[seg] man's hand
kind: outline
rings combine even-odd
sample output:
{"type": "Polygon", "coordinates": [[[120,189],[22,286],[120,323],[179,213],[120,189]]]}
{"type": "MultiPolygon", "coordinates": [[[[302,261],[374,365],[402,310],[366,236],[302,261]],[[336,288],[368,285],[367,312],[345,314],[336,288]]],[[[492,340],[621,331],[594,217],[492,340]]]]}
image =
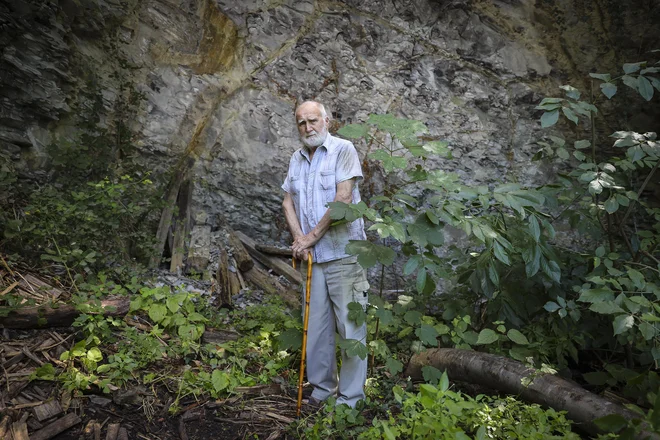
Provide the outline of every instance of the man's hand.
{"type": "Polygon", "coordinates": [[[306,249],[302,249],[304,250],[298,252],[294,251],[293,253],[293,257],[299,260],[303,261],[307,261],[308,255],[311,251],[312,253],[312,248],[308,248],[306,249]]]}
{"type": "Polygon", "coordinates": [[[291,247],[294,257],[301,259],[307,259],[307,254],[319,240],[321,238],[315,236],[313,232],[305,235],[302,235],[295,239],[291,247]]]}

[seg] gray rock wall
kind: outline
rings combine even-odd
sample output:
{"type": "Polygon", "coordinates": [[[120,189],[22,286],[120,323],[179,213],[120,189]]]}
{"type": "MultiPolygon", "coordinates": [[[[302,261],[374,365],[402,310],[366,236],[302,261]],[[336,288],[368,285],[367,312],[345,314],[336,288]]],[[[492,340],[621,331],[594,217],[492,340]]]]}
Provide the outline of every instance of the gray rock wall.
{"type": "MultiPolygon", "coordinates": [[[[325,102],[336,120],[333,126],[364,121],[370,113],[389,113],[425,121],[433,136],[449,140],[454,158],[432,165],[457,172],[469,183],[488,183],[510,178],[528,183],[544,181],[550,171],[530,162],[540,130],[533,107],[545,94],[558,94],[556,87],[565,83],[588,88],[587,72],[616,71],[622,62],[643,60],[658,41],[659,8],[649,1],[513,0],[490,1],[446,0],[247,1],[211,0],[7,0],[0,5],[0,149],[10,155],[25,178],[47,178],[49,163],[46,147],[50,142],[76,138],[90,92],[102,94],[99,124],[111,130],[121,116],[128,119],[140,157],[159,176],[168,176],[185,158],[193,164],[195,210],[207,212],[210,226],[217,228],[221,215],[235,228],[263,239],[286,241],[285,227],[280,211],[282,182],[291,153],[299,147],[292,117],[296,102],[311,98],[325,102]],[[127,100],[131,90],[141,96],[129,116],[117,113],[117,105],[127,100]]],[[[605,106],[602,130],[648,125],[649,116],[640,116],[633,105],[624,112],[605,106]]],[[[366,194],[379,188],[376,172],[366,194]]],[[[364,144],[357,147],[362,158],[367,154],[364,144]]],[[[570,127],[562,127],[570,137],[570,127]]]]}

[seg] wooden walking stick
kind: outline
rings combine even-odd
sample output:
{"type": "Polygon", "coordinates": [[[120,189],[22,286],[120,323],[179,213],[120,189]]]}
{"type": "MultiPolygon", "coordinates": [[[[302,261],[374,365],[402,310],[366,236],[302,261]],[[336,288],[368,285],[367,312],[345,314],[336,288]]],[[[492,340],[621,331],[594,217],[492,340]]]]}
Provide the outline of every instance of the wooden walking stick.
{"type": "MultiPolygon", "coordinates": [[[[312,272],[312,257],[311,252],[308,255],[307,276],[305,298],[305,307],[303,323],[303,332],[301,356],[300,371],[298,388],[297,411],[297,416],[299,417],[301,413],[303,383],[306,355],[306,347],[309,319],[310,299],[312,272]]],[[[295,257],[292,264],[295,269],[295,257]]]]}

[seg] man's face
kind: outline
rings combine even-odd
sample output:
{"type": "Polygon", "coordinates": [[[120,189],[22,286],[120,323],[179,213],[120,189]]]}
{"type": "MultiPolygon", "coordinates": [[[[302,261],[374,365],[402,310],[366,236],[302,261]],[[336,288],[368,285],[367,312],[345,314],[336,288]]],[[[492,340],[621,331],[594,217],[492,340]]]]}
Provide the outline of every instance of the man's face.
{"type": "Polygon", "coordinates": [[[328,134],[327,127],[327,118],[322,117],[319,107],[313,103],[305,103],[298,108],[296,112],[296,121],[301,141],[309,148],[315,148],[323,144],[328,134]]]}

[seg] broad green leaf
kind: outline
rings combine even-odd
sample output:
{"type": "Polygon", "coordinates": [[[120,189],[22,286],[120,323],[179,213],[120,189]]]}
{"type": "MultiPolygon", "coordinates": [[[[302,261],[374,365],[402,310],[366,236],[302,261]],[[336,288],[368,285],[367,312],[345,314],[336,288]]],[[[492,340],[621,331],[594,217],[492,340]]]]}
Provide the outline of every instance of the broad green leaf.
{"type": "Polygon", "coordinates": [[[600,84],[600,88],[602,93],[609,99],[611,99],[616,93],[618,88],[615,84],[607,82],[600,84]]]}
{"type": "Polygon", "coordinates": [[[558,148],[556,152],[558,157],[564,160],[569,159],[570,156],[568,152],[565,148],[561,147],[559,148],[558,148]]]}
{"type": "Polygon", "coordinates": [[[103,356],[100,350],[96,347],[93,347],[88,350],[86,355],[88,360],[95,362],[100,362],[103,358],[103,356]]]}
{"type": "Polygon", "coordinates": [[[577,125],[578,123],[578,118],[577,116],[570,108],[566,107],[562,107],[562,111],[563,113],[566,117],[577,125]]]}
{"type": "Polygon", "coordinates": [[[589,73],[589,76],[593,78],[602,80],[603,81],[610,81],[611,79],[611,75],[609,74],[603,74],[593,73],[589,73]]]}
{"type": "Polygon", "coordinates": [[[421,147],[427,152],[443,157],[450,157],[451,153],[448,147],[448,142],[442,141],[434,141],[426,143],[421,147]]]}
{"type": "Polygon", "coordinates": [[[345,138],[352,139],[358,139],[362,138],[366,136],[369,130],[368,125],[362,124],[350,124],[342,127],[336,132],[340,135],[345,138]]]}
{"type": "Polygon", "coordinates": [[[599,194],[602,192],[603,188],[601,181],[598,179],[594,179],[589,183],[588,188],[589,192],[593,195],[599,194]]]}
{"type": "Polygon", "coordinates": [[[425,289],[427,281],[427,274],[426,269],[422,268],[418,272],[416,280],[416,288],[418,293],[423,293],[425,289]]]}
{"type": "Polygon", "coordinates": [[[425,247],[429,244],[436,246],[441,246],[444,242],[444,236],[442,230],[442,226],[433,224],[425,214],[420,214],[416,219],[414,223],[408,224],[407,230],[411,240],[421,247],[425,247]]]}
{"type": "Polygon", "coordinates": [[[589,308],[592,311],[601,314],[609,314],[624,313],[625,311],[618,305],[613,301],[605,301],[603,302],[597,302],[592,304],[589,308]]]}
{"type": "Polygon", "coordinates": [[[638,91],[643,98],[647,101],[651,100],[654,92],[653,87],[649,81],[646,77],[640,75],[638,78],[638,91]]]}
{"type": "Polygon", "coordinates": [[[368,356],[368,351],[364,343],[354,339],[346,339],[340,341],[338,345],[343,350],[345,350],[347,356],[351,357],[356,356],[363,360],[368,356]]]}
{"type": "Polygon", "coordinates": [[[651,324],[647,322],[643,322],[639,324],[638,329],[646,341],[653,339],[657,333],[657,330],[654,325],[651,324]]]}
{"type": "Polygon", "coordinates": [[[495,241],[493,247],[493,251],[496,258],[503,263],[507,265],[510,265],[510,261],[508,255],[506,251],[498,241],[495,241]]]}
{"type": "Polygon", "coordinates": [[[638,78],[627,75],[624,75],[622,78],[623,83],[629,87],[636,91],[638,91],[638,78]]]}
{"type": "Polygon", "coordinates": [[[545,258],[541,258],[541,270],[552,280],[557,283],[559,283],[561,279],[561,270],[557,262],[552,260],[548,260],[545,258]]]}
{"type": "Polygon", "coordinates": [[[496,332],[494,330],[490,329],[484,329],[479,333],[477,341],[477,345],[484,345],[491,344],[496,341],[498,340],[498,336],[496,332]]]}
{"type": "Polygon", "coordinates": [[[375,266],[379,262],[384,265],[387,266],[391,265],[394,261],[396,255],[395,251],[388,247],[372,243],[365,240],[351,240],[346,246],[345,250],[349,255],[358,255],[358,261],[363,268],[367,268],[375,266]]]}
{"type": "Polygon", "coordinates": [[[347,307],[348,307],[348,319],[353,322],[358,326],[360,326],[366,322],[366,314],[361,304],[357,302],[350,302],[347,307]]]}
{"type": "Polygon", "coordinates": [[[403,271],[405,276],[412,274],[417,268],[422,260],[422,256],[420,255],[414,255],[408,260],[404,266],[403,271]]]}
{"type": "Polygon", "coordinates": [[[604,204],[605,209],[609,214],[613,214],[615,212],[619,209],[619,205],[618,200],[614,197],[610,197],[604,204]]]}
{"type": "Polygon", "coordinates": [[[213,387],[216,392],[220,392],[224,390],[230,385],[229,376],[224,370],[214,369],[211,375],[211,382],[213,387]]]}
{"type": "Polygon", "coordinates": [[[631,315],[623,314],[616,316],[613,322],[613,328],[615,336],[620,334],[630,329],[634,324],[634,317],[631,315]]]}
{"type": "Polygon", "coordinates": [[[575,151],[574,150],[573,155],[576,159],[580,161],[584,161],[586,158],[585,154],[579,151],[575,151]]]}
{"type": "Polygon", "coordinates": [[[394,320],[392,311],[385,309],[381,308],[375,311],[375,317],[379,319],[382,324],[382,325],[386,325],[390,324],[394,320]]]}
{"type": "Polygon", "coordinates": [[[654,88],[659,92],[660,92],[660,79],[659,79],[655,77],[648,77],[648,78],[651,82],[654,88]]]}
{"type": "Polygon", "coordinates": [[[559,114],[558,110],[551,110],[553,111],[545,112],[541,117],[541,124],[542,128],[546,128],[551,126],[555,124],[558,120],[559,114]]]}
{"type": "Polygon", "coordinates": [[[569,85],[563,85],[559,88],[566,91],[566,95],[570,98],[575,100],[579,100],[580,96],[580,93],[578,89],[569,85]]]}
{"type": "Polygon", "coordinates": [[[167,307],[170,311],[170,312],[175,313],[180,309],[179,300],[176,296],[172,296],[167,299],[166,303],[167,307]]]}
{"type": "Polygon", "coordinates": [[[428,132],[426,125],[422,121],[407,119],[400,119],[396,118],[390,114],[380,115],[373,114],[369,116],[367,123],[377,126],[380,130],[385,131],[390,133],[406,147],[418,145],[418,136],[428,132]]]}
{"type": "Polygon", "coordinates": [[[535,215],[531,215],[529,216],[529,220],[528,229],[530,234],[534,239],[534,241],[538,243],[538,242],[540,238],[540,227],[537,219],[535,215]]]}
{"type": "Polygon", "coordinates": [[[432,366],[429,365],[422,367],[422,373],[424,380],[428,383],[433,385],[437,385],[442,378],[443,372],[432,366]]]}
{"type": "Polygon", "coordinates": [[[587,148],[591,146],[591,142],[588,140],[586,140],[582,139],[584,140],[579,140],[574,142],[574,148],[579,149],[583,149],[587,148]]]}
{"type": "Polygon", "coordinates": [[[280,349],[287,350],[300,349],[302,345],[302,333],[299,329],[295,328],[289,328],[282,332],[277,338],[280,345],[280,349]]]}
{"type": "Polygon", "coordinates": [[[420,327],[415,330],[416,336],[421,340],[423,344],[433,347],[437,346],[437,338],[439,335],[435,328],[430,325],[422,323],[420,327]]]}
{"type": "Polygon", "coordinates": [[[159,323],[166,317],[167,313],[167,309],[166,305],[162,304],[152,304],[148,310],[148,314],[151,320],[155,323],[159,323]]]}
{"type": "Polygon", "coordinates": [[[385,362],[386,367],[391,375],[396,375],[403,371],[403,363],[398,360],[391,357],[388,357],[385,362]]]}
{"type": "Polygon", "coordinates": [[[393,155],[383,149],[379,149],[368,155],[369,158],[375,160],[379,160],[382,162],[384,170],[389,173],[396,169],[404,169],[408,166],[408,161],[405,157],[393,155]]]}
{"type": "Polygon", "coordinates": [[[628,268],[627,273],[628,277],[632,280],[635,286],[639,289],[643,289],[646,283],[645,280],[644,275],[640,272],[634,269],[630,268],[628,268]]]}
{"type": "Polygon", "coordinates": [[[641,66],[646,64],[646,62],[639,62],[637,63],[626,63],[623,65],[623,69],[624,73],[629,74],[634,73],[640,70],[641,66]]]}
{"type": "Polygon", "coordinates": [[[516,329],[512,329],[508,330],[507,335],[511,341],[512,341],[517,344],[522,345],[528,345],[529,341],[526,336],[516,329]]]}
{"type": "Polygon", "coordinates": [[[604,288],[586,289],[582,290],[580,296],[576,301],[592,303],[608,301],[614,301],[614,295],[612,291],[608,288],[602,287],[604,288]]]}
{"type": "Polygon", "coordinates": [[[561,307],[556,302],[552,301],[548,301],[544,306],[544,309],[549,312],[551,312],[551,313],[560,309],[561,307]]]}
{"type": "Polygon", "coordinates": [[[329,202],[327,205],[330,210],[330,215],[332,219],[337,220],[345,219],[349,222],[353,221],[360,217],[357,213],[352,207],[352,205],[341,202],[329,202]]]}
{"type": "Polygon", "coordinates": [[[415,310],[408,310],[404,315],[404,320],[409,324],[415,326],[419,324],[421,324],[421,320],[423,316],[424,315],[420,312],[415,310]]]}

